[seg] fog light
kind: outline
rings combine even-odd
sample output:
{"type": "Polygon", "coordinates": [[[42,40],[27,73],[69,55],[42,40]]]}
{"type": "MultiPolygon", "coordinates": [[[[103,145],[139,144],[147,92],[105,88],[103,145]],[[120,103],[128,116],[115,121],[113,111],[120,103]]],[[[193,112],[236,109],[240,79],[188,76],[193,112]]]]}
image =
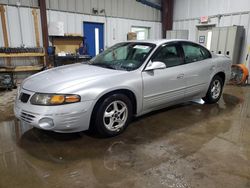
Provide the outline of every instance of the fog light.
{"type": "Polygon", "coordinates": [[[54,126],[53,120],[49,118],[41,118],[43,119],[39,120],[39,126],[43,129],[52,129],[54,126]]]}

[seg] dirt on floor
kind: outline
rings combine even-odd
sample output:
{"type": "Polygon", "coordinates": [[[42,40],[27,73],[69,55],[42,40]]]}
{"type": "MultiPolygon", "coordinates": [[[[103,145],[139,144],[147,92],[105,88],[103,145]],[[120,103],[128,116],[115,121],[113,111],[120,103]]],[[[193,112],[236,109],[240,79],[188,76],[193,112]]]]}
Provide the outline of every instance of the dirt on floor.
{"type": "Polygon", "coordinates": [[[148,114],[142,117],[135,119],[123,134],[112,138],[104,139],[92,137],[86,133],[62,134],[39,130],[18,121],[13,117],[12,107],[16,92],[0,92],[0,108],[1,112],[0,129],[0,187],[7,188],[38,188],[42,187],[61,188],[77,188],[86,187],[91,188],[138,187],[195,188],[250,188],[250,87],[243,87],[227,86],[220,101],[216,104],[209,105],[192,102],[179,105],[148,114]]]}
{"type": "Polygon", "coordinates": [[[0,122],[10,120],[14,118],[13,105],[16,95],[16,89],[11,90],[13,91],[5,90],[0,90],[0,122]]]}

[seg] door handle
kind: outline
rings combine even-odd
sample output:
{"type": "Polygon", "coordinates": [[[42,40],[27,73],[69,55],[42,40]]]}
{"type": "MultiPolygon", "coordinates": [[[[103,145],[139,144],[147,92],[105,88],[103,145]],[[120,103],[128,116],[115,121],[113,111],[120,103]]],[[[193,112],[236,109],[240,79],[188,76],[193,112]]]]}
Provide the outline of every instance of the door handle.
{"type": "Polygon", "coordinates": [[[183,79],[184,78],[184,74],[181,74],[177,76],[177,79],[183,79]]]}

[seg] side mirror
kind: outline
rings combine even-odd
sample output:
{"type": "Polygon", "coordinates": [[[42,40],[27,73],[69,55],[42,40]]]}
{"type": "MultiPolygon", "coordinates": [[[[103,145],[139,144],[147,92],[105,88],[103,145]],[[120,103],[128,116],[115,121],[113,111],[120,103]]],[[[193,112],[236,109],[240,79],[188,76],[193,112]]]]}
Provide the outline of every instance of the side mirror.
{"type": "Polygon", "coordinates": [[[165,63],[158,61],[154,61],[156,62],[150,62],[145,69],[146,71],[150,71],[158,69],[165,69],[166,67],[165,63]]]}

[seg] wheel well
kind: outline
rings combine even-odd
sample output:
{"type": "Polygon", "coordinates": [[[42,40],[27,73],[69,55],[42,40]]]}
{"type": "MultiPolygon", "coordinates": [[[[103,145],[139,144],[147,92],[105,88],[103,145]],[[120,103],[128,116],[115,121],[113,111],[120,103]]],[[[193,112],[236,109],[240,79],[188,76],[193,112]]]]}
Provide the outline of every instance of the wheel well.
{"type": "Polygon", "coordinates": [[[214,76],[219,76],[223,81],[223,85],[225,82],[225,73],[224,72],[220,72],[218,73],[214,76]]]}
{"type": "Polygon", "coordinates": [[[137,103],[135,95],[133,92],[127,89],[118,89],[120,90],[115,90],[107,93],[105,94],[101,97],[100,97],[96,103],[92,112],[91,119],[93,116],[93,114],[98,106],[99,106],[100,103],[104,101],[104,99],[105,99],[109,96],[115,94],[123,94],[127,96],[131,101],[133,109],[133,114],[136,114],[137,108],[137,103]]]}

